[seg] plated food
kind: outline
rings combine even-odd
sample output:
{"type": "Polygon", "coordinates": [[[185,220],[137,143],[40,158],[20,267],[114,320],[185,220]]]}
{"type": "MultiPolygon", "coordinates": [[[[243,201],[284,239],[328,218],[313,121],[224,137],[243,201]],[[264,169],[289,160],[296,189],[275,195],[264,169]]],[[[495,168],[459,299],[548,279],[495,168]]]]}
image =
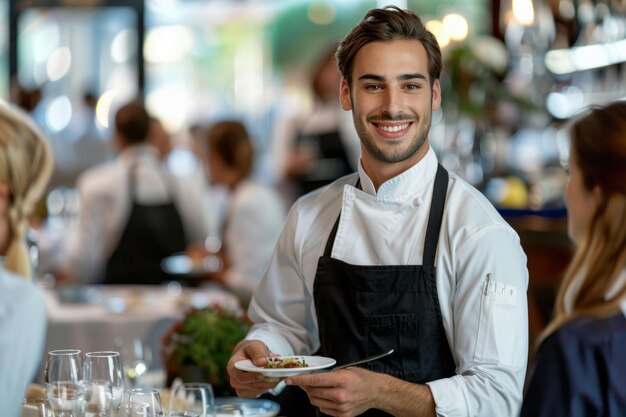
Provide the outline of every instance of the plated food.
{"type": "Polygon", "coordinates": [[[335,359],[319,356],[283,356],[281,357],[274,357],[268,358],[268,367],[254,365],[250,360],[245,360],[239,361],[234,365],[237,369],[249,372],[256,372],[268,377],[283,377],[292,376],[309,373],[319,370],[331,367],[337,363],[335,359]]]}
{"type": "Polygon", "coordinates": [[[278,369],[283,368],[305,368],[310,366],[306,362],[306,360],[302,357],[298,358],[292,357],[287,358],[279,357],[268,357],[268,363],[263,367],[266,368],[278,369]]]}

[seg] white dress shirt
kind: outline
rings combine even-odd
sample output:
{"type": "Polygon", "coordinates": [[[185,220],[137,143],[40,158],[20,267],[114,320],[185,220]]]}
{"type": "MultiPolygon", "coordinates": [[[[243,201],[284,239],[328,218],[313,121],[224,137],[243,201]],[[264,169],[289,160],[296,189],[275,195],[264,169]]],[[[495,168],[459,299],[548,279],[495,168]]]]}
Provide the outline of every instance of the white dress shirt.
{"type": "MultiPolygon", "coordinates": [[[[517,416],[521,405],[528,350],[528,323],[526,293],[528,278],[525,256],[516,233],[502,218],[483,195],[451,172],[436,259],[438,294],[445,332],[455,361],[457,375],[428,383],[434,398],[438,416],[517,416]]],[[[436,154],[431,148],[426,156],[412,168],[382,184],[377,192],[360,165],[358,174],[363,190],[355,189],[357,174],[350,175],[299,199],[290,211],[275,252],[251,302],[248,314],[255,324],[246,338],[263,340],[273,353],[304,355],[315,353],[320,345],[313,296],[313,286],[317,265],[333,225],[341,210],[341,217],[331,257],[356,265],[422,265],[425,234],[437,165],[436,154]]]]}
{"type": "Polygon", "coordinates": [[[46,328],[46,321],[45,302],[43,293],[39,287],[3,269],[3,259],[0,263],[0,408],[2,416],[11,417],[19,417],[21,413],[21,404],[28,386],[34,379],[36,371],[40,369],[40,363],[45,340],[46,328]]]}
{"type": "Polygon", "coordinates": [[[118,244],[130,213],[131,205],[128,177],[131,164],[136,160],[137,166],[135,173],[135,200],[143,204],[158,204],[173,200],[180,215],[188,242],[204,244],[209,228],[209,208],[203,198],[204,191],[197,188],[198,182],[171,175],[163,166],[154,147],[141,144],[124,149],[115,160],[92,168],[81,175],[77,182],[77,186],[80,196],[80,206],[77,224],[69,228],[63,261],[74,269],[77,280],[83,283],[98,282],[102,279],[106,263],[118,244]]]}
{"type": "Polygon", "coordinates": [[[286,211],[282,200],[279,194],[271,188],[250,180],[243,180],[229,197],[227,209],[227,225],[224,238],[230,264],[226,274],[226,284],[248,303],[272,254],[282,228],[286,215],[286,211]]]}

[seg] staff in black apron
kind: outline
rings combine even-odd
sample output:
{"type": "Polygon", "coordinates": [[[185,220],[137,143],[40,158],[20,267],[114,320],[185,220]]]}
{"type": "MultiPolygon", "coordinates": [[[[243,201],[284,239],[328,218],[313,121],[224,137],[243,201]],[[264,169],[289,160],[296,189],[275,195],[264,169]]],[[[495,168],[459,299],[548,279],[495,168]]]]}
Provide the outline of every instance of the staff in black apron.
{"type": "Polygon", "coordinates": [[[130,198],[131,211],[118,244],[107,262],[104,283],[109,284],[131,284],[158,285],[170,277],[161,269],[161,261],[166,257],[178,252],[185,250],[187,242],[181,218],[170,193],[169,200],[159,204],[143,204],[138,202],[136,198],[136,162],[129,169],[128,190],[130,198]]]}
{"type": "MultiPolygon", "coordinates": [[[[362,365],[372,371],[388,374],[403,380],[421,384],[454,375],[455,365],[444,330],[438,298],[434,262],[447,190],[448,172],[439,164],[435,181],[424,247],[423,265],[385,265],[367,266],[353,265],[330,257],[339,221],[338,217],[327,243],[324,254],[319,261],[314,284],[314,297],[321,342],[320,355],[335,358],[338,364],[346,363],[394,348],[394,353],[387,357],[362,365]]],[[[362,415],[369,416],[381,416],[389,414],[376,410],[370,410],[362,415]]]]}

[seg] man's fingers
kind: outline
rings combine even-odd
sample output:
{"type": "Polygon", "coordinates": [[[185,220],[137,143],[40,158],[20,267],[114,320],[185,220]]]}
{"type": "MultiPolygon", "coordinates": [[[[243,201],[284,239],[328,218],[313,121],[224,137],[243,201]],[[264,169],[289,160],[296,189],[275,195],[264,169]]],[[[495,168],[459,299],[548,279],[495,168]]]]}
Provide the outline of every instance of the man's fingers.
{"type": "Polygon", "coordinates": [[[337,385],[337,378],[329,378],[330,373],[325,372],[323,373],[309,374],[296,376],[292,376],[285,379],[285,383],[288,385],[309,386],[312,387],[333,387],[337,385]]]}

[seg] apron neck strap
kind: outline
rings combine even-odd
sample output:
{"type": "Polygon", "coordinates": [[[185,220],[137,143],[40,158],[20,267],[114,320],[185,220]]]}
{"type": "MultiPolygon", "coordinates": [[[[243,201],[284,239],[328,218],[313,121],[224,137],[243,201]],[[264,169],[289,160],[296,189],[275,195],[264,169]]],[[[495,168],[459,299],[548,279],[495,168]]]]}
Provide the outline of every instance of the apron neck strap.
{"type": "Polygon", "coordinates": [[[423,259],[423,265],[434,266],[435,260],[435,256],[439,237],[445,204],[449,175],[440,163],[438,165],[437,171],[434,184],[433,193],[428,221],[425,239],[423,259]]]}

